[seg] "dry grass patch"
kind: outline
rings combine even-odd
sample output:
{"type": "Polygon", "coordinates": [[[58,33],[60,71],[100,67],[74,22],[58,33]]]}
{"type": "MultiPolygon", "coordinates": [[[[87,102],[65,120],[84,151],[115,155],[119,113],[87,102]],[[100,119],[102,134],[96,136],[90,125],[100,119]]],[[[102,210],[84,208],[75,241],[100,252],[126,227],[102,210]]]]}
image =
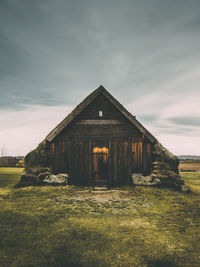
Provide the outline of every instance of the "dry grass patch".
{"type": "Polygon", "coordinates": [[[193,162],[187,161],[189,162],[185,161],[181,161],[183,162],[180,162],[179,167],[179,171],[200,171],[200,162],[193,162]]]}

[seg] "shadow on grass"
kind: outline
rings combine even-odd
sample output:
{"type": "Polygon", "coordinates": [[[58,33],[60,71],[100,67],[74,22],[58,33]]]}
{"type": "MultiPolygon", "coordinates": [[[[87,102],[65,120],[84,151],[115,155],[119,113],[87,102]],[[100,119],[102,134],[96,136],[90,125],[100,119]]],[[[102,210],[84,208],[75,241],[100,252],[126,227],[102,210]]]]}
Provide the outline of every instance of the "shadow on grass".
{"type": "Polygon", "coordinates": [[[167,256],[161,259],[158,259],[147,261],[147,267],[180,267],[176,264],[175,264],[173,259],[170,259],[171,256],[169,256],[169,259],[167,256]]]}
{"type": "Polygon", "coordinates": [[[108,266],[104,263],[104,259],[101,253],[108,249],[110,240],[105,236],[107,235],[84,227],[81,228],[76,225],[71,225],[66,222],[67,226],[65,225],[63,229],[57,228],[57,225],[48,225],[47,222],[48,217],[41,221],[39,216],[29,216],[12,211],[2,211],[0,214],[0,261],[2,267],[13,266],[21,267],[34,266],[62,267],[65,266],[108,266]]]}

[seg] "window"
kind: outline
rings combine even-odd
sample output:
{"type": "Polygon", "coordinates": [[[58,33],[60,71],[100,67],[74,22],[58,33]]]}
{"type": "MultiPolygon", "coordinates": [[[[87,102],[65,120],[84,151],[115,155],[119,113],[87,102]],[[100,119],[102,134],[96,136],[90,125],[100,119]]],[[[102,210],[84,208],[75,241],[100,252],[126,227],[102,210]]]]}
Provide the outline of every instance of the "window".
{"type": "Polygon", "coordinates": [[[99,111],[99,117],[103,117],[103,111],[99,111]]]}

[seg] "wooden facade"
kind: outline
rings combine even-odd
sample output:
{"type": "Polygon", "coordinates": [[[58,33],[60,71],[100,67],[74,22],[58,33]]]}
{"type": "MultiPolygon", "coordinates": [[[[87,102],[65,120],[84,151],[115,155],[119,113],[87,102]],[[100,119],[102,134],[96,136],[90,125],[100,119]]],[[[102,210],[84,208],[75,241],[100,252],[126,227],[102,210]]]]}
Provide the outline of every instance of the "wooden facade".
{"type": "Polygon", "coordinates": [[[155,139],[135,118],[135,117],[128,112],[104,87],[100,86],[73,110],[46,138],[50,145],[50,161],[51,167],[54,173],[58,173],[62,172],[69,173],[71,178],[71,183],[87,185],[90,184],[103,184],[114,185],[129,184],[131,180],[131,174],[135,172],[140,172],[147,175],[151,170],[152,146],[155,139]]]}

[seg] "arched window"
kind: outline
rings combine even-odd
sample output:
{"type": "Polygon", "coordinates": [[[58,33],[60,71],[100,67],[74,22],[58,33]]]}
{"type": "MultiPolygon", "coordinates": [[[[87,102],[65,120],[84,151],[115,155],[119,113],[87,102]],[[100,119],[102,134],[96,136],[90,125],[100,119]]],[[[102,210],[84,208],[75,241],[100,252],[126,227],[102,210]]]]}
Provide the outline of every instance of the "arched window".
{"type": "Polygon", "coordinates": [[[103,117],[103,111],[101,109],[99,112],[99,117],[103,117]]]}

